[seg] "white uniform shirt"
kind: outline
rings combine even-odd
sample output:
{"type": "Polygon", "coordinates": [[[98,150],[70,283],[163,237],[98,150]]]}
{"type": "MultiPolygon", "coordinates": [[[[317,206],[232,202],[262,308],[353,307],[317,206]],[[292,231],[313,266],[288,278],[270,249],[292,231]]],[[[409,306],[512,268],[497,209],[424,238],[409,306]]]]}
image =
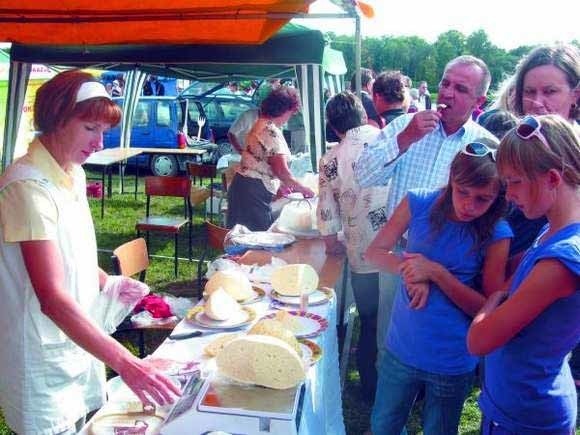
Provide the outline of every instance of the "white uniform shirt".
{"type": "MultiPolygon", "coordinates": [[[[0,202],[3,201],[0,219],[0,291],[3,299],[0,305],[0,367],[0,404],[7,422],[14,431],[23,434],[55,434],[74,427],[74,423],[88,412],[101,407],[104,399],[105,375],[104,365],[74,343],[42,312],[23,261],[19,241],[9,241],[15,234],[5,234],[15,222],[5,216],[19,211],[19,204],[12,204],[13,210],[7,210],[5,195],[15,191],[14,185],[34,184],[33,191],[44,193],[44,199],[37,204],[50,205],[51,211],[43,214],[52,215],[52,219],[44,219],[44,228],[19,240],[54,240],[61,254],[65,271],[63,287],[89,315],[99,292],[98,269],[95,233],[86,195],[85,174],[81,167],[76,167],[70,175],[70,187],[42,171],[44,164],[32,165],[31,152],[36,152],[36,162],[41,163],[40,157],[53,159],[37,140],[31,145],[28,154],[13,164],[0,178],[0,202]],[[51,220],[55,223],[51,229],[51,220]]],[[[30,223],[24,215],[21,224],[25,229],[30,223]]]]}

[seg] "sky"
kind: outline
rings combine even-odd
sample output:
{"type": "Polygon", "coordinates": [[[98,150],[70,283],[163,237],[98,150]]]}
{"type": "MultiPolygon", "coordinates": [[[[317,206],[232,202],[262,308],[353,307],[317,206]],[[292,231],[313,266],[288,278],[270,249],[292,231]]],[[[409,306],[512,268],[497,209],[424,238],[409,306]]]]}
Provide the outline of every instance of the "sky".
{"type": "MultiPolygon", "coordinates": [[[[580,27],[578,19],[580,15],[580,6],[577,0],[484,0],[477,1],[459,0],[417,0],[410,2],[407,8],[404,1],[378,0],[364,0],[374,7],[375,15],[373,19],[361,18],[361,30],[363,36],[420,36],[432,44],[438,35],[449,30],[458,30],[466,36],[479,29],[485,30],[491,42],[498,47],[508,50],[523,45],[535,45],[543,43],[569,42],[575,39],[580,40],[580,27]]],[[[324,31],[332,31],[338,34],[354,34],[353,19],[327,19],[323,20],[307,19],[299,20],[301,24],[324,31]]],[[[327,0],[318,0],[310,6],[310,13],[335,12],[340,11],[327,0]]]]}

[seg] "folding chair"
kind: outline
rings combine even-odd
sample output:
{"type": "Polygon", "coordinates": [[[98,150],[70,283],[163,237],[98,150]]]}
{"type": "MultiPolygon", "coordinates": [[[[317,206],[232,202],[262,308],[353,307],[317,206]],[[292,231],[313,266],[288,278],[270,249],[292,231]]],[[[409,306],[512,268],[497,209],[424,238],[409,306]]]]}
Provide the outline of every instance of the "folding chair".
{"type": "MultiPolygon", "coordinates": [[[[150,263],[145,239],[141,238],[137,238],[121,245],[113,251],[112,259],[113,273],[117,275],[132,277],[139,274],[139,281],[144,282],[147,269],[150,263]]],[[[116,331],[121,333],[125,332],[134,331],[138,332],[138,342],[139,354],[142,359],[145,355],[145,340],[144,336],[145,330],[152,329],[173,330],[177,323],[175,322],[149,327],[143,327],[133,326],[128,318],[118,327],[120,328],[116,331]]]]}
{"type": "Polygon", "coordinates": [[[174,274],[177,278],[178,268],[178,237],[183,227],[188,226],[188,241],[189,256],[190,262],[192,257],[192,215],[190,197],[190,180],[186,177],[149,176],[151,177],[145,177],[145,192],[147,196],[146,203],[146,217],[137,222],[136,227],[138,238],[144,231],[146,234],[147,245],[150,246],[149,241],[149,232],[160,232],[174,235],[174,274]],[[151,199],[156,196],[159,197],[178,197],[183,198],[183,217],[175,216],[161,216],[151,215],[151,199]]]}
{"type": "Polygon", "coordinates": [[[202,272],[202,267],[208,256],[211,249],[218,251],[223,254],[224,248],[224,240],[229,230],[229,229],[216,225],[208,221],[205,221],[205,229],[206,243],[204,244],[205,248],[198,263],[197,274],[198,289],[200,294],[198,296],[201,298],[203,290],[202,281],[203,283],[202,272]]]}

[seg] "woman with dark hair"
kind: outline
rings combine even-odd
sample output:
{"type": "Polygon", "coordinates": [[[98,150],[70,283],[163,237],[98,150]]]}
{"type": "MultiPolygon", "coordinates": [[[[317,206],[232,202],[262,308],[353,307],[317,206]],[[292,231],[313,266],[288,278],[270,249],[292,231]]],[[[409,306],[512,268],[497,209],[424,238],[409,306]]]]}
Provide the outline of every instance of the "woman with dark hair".
{"type": "Polygon", "coordinates": [[[243,151],[240,168],[234,177],[231,185],[228,190],[228,204],[227,227],[230,228],[237,224],[241,224],[254,231],[267,230],[273,222],[271,210],[271,202],[278,189],[282,188],[287,191],[303,193],[304,197],[312,197],[314,193],[295,179],[288,168],[288,159],[290,152],[281,128],[300,107],[298,92],[293,88],[283,86],[272,91],[262,102],[258,119],[248,134],[246,140],[246,147],[243,151]]]}
{"type": "Polygon", "coordinates": [[[27,154],[13,163],[0,178],[0,311],[0,404],[9,427],[17,433],[72,434],[81,429],[86,414],[102,406],[105,394],[105,363],[119,374],[123,380],[143,402],[171,403],[179,390],[172,382],[147,362],[135,357],[101,328],[95,312],[98,306],[100,288],[107,296],[115,285],[122,300],[135,300],[134,295],[142,296],[141,284],[129,278],[111,277],[98,267],[94,227],[86,195],[86,176],[81,166],[93,152],[102,149],[103,133],[121,120],[121,110],[111,99],[104,86],[87,73],[75,70],[60,73],[37,90],[34,111],[35,127],[40,133],[29,146],[27,154]]]}
{"type": "Polygon", "coordinates": [[[483,305],[487,297],[503,287],[511,230],[501,217],[505,209],[505,201],[495,161],[495,142],[482,138],[465,146],[451,162],[448,186],[435,190],[411,190],[367,249],[366,257],[369,262],[384,270],[401,275],[402,282],[397,291],[386,341],[387,350],[379,366],[379,377],[372,417],[372,432],[376,434],[399,434],[403,430],[417,393],[424,388],[425,392],[424,419],[423,426],[426,434],[456,434],[465,397],[470,392],[477,359],[467,352],[466,337],[471,319],[483,305]],[[401,256],[392,251],[396,243],[407,232],[406,252],[401,256]],[[482,292],[474,289],[475,279],[482,272],[482,292]]]}

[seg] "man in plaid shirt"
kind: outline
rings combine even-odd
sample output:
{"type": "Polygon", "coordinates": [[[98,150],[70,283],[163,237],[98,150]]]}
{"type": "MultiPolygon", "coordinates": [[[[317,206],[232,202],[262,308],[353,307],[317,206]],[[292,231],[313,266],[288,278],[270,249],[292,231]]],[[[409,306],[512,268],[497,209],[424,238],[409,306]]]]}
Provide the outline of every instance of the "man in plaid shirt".
{"type": "MultiPolygon", "coordinates": [[[[398,117],[385,127],[374,142],[365,147],[357,161],[355,169],[355,176],[362,187],[385,185],[389,187],[389,193],[386,199],[386,217],[390,218],[398,204],[405,196],[409,189],[422,188],[436,188],[447,183],[450,164],[456,154],[468,143],[480,137],[493,137],[493,135],[472,120],[471,115],[474,109],[485,102],[491,79],[489,70],[484,62],[476,57],[465,55],[451,60],[446,66],[438,90],[437,110],[427,110],[398,117]]],[[[399,281],[398,276],[384,274],[387,282],[381,286],[379,303],[378,328],[379,361],[385,349],[384,340],[389,321],[393,298],[399,281]]]]}

